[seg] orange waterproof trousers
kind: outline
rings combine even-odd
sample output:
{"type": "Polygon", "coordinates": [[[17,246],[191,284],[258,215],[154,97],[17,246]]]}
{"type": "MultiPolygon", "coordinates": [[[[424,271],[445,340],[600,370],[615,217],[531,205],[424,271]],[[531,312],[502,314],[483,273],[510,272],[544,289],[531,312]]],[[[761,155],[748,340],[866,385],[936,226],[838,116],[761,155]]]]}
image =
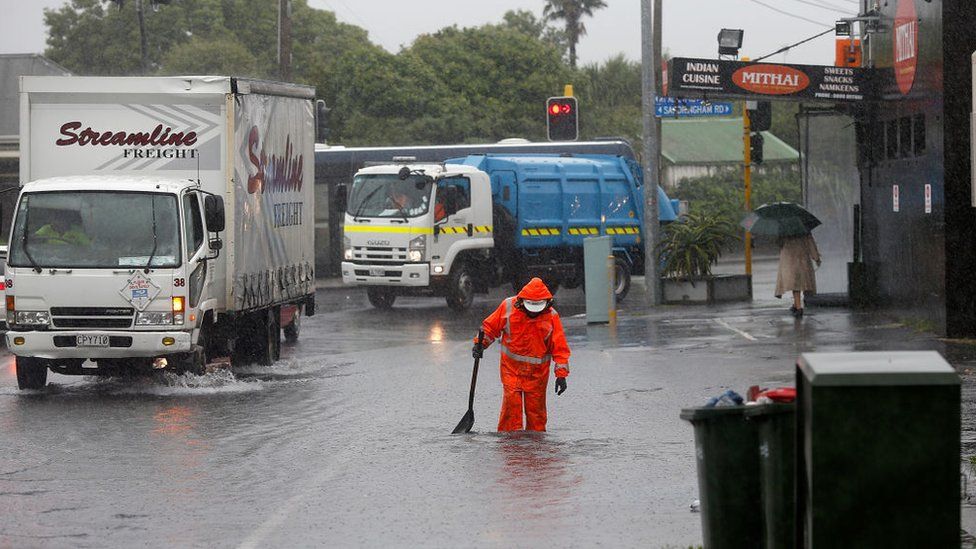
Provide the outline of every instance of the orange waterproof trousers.
{"type": "Polygon", "coordinates": [[[503,397],[497,430],[501,432],[522,430],[537,431],[545,431],[547,420],[546,397],[546,389],[544,388],[540,391],[524,391],[509,387],[503,387],[503,397]],[[525,421],[523,425],[523,410],[525,421]]]}

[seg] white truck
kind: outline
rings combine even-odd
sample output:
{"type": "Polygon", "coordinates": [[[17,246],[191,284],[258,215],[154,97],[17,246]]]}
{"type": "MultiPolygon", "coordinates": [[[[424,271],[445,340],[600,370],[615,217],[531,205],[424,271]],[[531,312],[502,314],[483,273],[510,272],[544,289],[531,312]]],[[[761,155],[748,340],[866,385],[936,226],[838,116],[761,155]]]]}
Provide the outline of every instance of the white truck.
{"type": "Polygon", "coordinates": [[[286,336],[297,337],[299,315],[314,313],[313,176],[314,88],[230,77],[22,77],[21,82],[21,189],[10,235],[5,277],[8,349],[15,355],[19,388],[36,389],[45,386],[48,370],[63,374],[92,375],[165,368],[202,374],[213,357],[224,356],[271,365],[279,356],[282,325],[286,336]]]}

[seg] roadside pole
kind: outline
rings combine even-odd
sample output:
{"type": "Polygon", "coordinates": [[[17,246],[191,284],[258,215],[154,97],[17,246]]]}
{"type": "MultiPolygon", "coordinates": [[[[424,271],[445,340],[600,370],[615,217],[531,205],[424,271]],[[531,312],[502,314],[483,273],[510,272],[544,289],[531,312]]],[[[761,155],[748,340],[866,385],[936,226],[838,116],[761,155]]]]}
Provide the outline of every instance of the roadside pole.
{"type": "Polygon", "coordinates": [[[659,237],[659,210],[657,189],[659,178],[660,139],[659,122],[655,115],[655,98],[657,91],[657,71],[660,64],[659,49],[654,46],[660,40],[661,20],[661,0],[641,0],[642,70],[642,119],[643,125],[642,146],[644,193],[644,236],[645,303],[649,308],[661,303],[659,267],[657,256],[659,237]],[[652,1],[654,13],[658,17],[652,17],[652,1]]]}
{"type": "MultiPolygon", "coordinates": [[[[747,215],[751,211],[751,181],[752,177],[751,170],[751,124],[747,102],[743,102],[743,132],[744,154],[744,207],[747,215]]],[[[745,275],[752,275],[752,251],[751,232],[746,229],[745,236],[745,275]]]]}

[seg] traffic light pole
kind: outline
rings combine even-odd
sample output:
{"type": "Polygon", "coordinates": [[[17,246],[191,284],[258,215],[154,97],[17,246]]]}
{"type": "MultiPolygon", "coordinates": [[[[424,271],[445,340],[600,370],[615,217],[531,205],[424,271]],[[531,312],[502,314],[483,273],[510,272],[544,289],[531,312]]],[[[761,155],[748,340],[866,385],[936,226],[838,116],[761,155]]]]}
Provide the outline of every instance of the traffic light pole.
{"type": "Polygon", "coordinates": [[[661,304],[659,264],[657,254],[660,230],[658,196],[657,188],[659,179],[660,139],[658,128],[659,121],[655,115],[655,98],[657,91],[657,71],[660,64],[660,47],[655,45],[660,44],[661,26],[661,0],[641,0],[642,40],[642,117],[643,129],[642,142],[644,197],[643,211],[644,227],[644,249],[645,301],[647,306],[652,307],[661,304]]]}
{"type": "MultiPolygon", "coordinates": [[[[751,164],[752,160],[751,155],[751,122],[747,103],[743,101],[743,133],[744,155],[744,207],[747,214],[752,211],[751,204],[751,191],[752,175],[751,164]]],[[[745,236],[745,274],[752,276],[752,251],[751,232],[746,229],[745,236]]]]}

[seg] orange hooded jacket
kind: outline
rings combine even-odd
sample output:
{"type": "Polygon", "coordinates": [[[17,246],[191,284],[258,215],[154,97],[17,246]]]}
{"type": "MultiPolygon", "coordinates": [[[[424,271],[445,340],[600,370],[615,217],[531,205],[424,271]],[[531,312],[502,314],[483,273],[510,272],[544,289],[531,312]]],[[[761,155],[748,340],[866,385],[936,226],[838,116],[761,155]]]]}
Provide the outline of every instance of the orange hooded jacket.
{"type": "Polygon", "coordinates": [[[559,314],[551,307],[533,318],[515,305],[517,299],[532,300],[552,299],[551,293],[539,278],[534,278],[514,297],[508,298],[490,315],[481,324],[485,334],[484,347],[501,337],[501,381],[506,388],[526,392],[545,392],[548,382],[550,362],[555,362],[555,377],[566,377],[570,374],[568,364],[571,353],[567,343],[559,314]]]}

